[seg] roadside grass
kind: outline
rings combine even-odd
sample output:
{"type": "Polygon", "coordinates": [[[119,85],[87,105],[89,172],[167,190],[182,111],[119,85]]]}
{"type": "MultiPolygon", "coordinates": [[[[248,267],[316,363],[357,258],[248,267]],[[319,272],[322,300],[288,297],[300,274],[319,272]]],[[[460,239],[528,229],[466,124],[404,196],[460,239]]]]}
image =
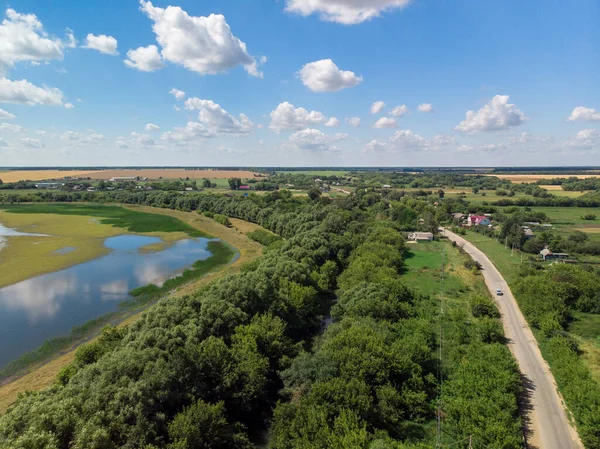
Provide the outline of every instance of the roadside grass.
{"type": "Polygon", "coordinates": [[[463,237],[485,253],[506,279],[510,285],[516,280],[519,267],[522,263],[528,263],[530,255],[523,254],[523,261],[521,261],[521,253],[516,250],[512,253],[510,248],[505,248],[505,246],[494,239],[481,234],[469,231],[463,237]]]}
{"type": "MultiPolygon", "coordinates": [[[[251,262],[262,253],[262,246],[246,237],[244,233],[237,229],[223,226],[206,217],[196,213],[153,208],[146,206],[128,206],[122,207],[135,212],[146,212],[173,217],[192,227],[222,240],[238,250],[240,256],[232,262],[215,270],[210,271],[203,276],[180,286],[174,291],[162,297],[189,295],[202,287],[218,279],[238,272],[243,265],[251,262]]],[[[81,341],[73,342],[69,348],[52,360],[29,367],[29,371],[0,385],[0,413],[4,412],[17,398],[18,394],[28,391],[37,391],[47,387],[54,383],[56,376],[61,369],[72,361],[77,347],[82,343],[94,341],[100,331],[100,327],[81,341]]],[[[112,320],[111,323],[120,327],[130,325],[139,319],[150,304],[140,310],[123,312],[124,319],[112,320]]],[[[249,223],[247,229],[265,229],[257,225],[249,223]]],[[[243,227],[241,220],[231,219],[235,226],[243,227]]]]}

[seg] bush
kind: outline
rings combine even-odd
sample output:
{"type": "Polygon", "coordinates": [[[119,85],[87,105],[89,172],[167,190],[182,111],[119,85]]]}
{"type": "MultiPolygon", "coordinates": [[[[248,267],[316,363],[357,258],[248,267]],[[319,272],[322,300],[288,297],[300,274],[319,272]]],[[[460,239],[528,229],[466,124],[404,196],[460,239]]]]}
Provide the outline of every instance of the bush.
{"type": "Polygon", "coordinates": [[[596,220],[597,216],[593,214],[585,214],[587,215],[583,215],[582,218],[584,220],[589,220],[591,221],[596,220]]]}
{"type": "Polygon", "coordinates": [[[482,265],[478,262],[471,259],[469,259],[464,262],[465,269],[466,268],[470,270],[474,270],[478,271],[482,269],[482,265]]]}
{"type": "Polygon", "coordinates": [[[246,234],[249,238],[259,243],[264,246],[268,246],[283,239],[279,236],[263,229],[257,229],[257,230],[250,232],[246,234]]]}
{"type": "Polygon", "coordinates": [[[477,318],[485,316],[495,318],[499,318],[500,314],[495,304],[489,299],[483,296],[477,296],[471,297],[470,304],[471,312],[473,316],[477,318]]]}
{"type": "Polygon", "coordinates": [[[220,214],[214,214],[213,219],[217,222],[225,226],[230,227],[231,225],[231,223],[226,215],[220,214]]]}

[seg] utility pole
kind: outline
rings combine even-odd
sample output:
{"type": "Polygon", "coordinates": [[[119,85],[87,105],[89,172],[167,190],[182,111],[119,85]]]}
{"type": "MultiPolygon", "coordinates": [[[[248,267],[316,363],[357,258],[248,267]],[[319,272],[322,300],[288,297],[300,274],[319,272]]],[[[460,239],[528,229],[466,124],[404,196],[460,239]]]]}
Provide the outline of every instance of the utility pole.
{"type": "Polygon", "coordinates": [[[472,435],[470,435],[469,438],[469,449],[472,449],[473,448],[472,443],[472,435]]]}

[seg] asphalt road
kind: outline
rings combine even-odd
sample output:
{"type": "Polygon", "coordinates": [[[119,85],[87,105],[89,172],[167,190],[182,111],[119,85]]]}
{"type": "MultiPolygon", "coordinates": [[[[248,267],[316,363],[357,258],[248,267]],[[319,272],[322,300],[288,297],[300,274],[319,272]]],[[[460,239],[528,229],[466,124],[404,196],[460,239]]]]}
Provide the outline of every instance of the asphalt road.
{"type": "Polygon", "coordinates": [[[508,346],[518,363],[521,372],[524,377],[524,384],[529,394],[529,406],[524,418],[527,428],[527,439],[529,446],[541,449],[582,449],[583,446],[575,430],[569,422],[553,376],[538,347],[537,343],[506,282],[500,273],[484,253],[460,236],[444,229],[444,234],[451,240],[456,241],[473,259],[482,265],[482,271],[487,287],[495,298],[501,314],[506,338],[509,340],[508,346]],[[501,288],[504,296],[496,296],[495,290],[501,288]]]}

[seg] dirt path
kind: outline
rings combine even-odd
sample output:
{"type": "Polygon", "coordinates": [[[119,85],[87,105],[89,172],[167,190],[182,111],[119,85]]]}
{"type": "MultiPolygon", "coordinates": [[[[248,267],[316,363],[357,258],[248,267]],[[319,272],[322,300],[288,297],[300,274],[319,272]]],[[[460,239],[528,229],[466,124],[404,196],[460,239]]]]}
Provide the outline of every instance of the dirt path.
{"type": "MultiPolygon", "coordinates": [[[[246,233],[262,227],[242,220],[231,219],[232,228],[225,227],[208,218],[193,212],[185,212],[141,206],[120,205],[120,206],[144,212],[168,215],[175,217],[214,237],[219,238],[236,248],[240,256],[232,263],[197,280],[179,287],[172,295],[179,296],[193,292],[202,286],[227,275],[237,273],[242,265],[253,260],[262,254],[262,246],[246,237],[246,233]]],[[[50,386],[54,381],[59,371],[73,360],[77,346],[74,346],[71,350],[58,356],[28,373],[10,382],[0,386],[0,413],[4,412],[8,407],[16,401],[18,394],[27,391],[36,391],[50,386]]],[[[139,319],[143,312],[143,310],[120,322],[117,326],[124,326],[132,323],[139,319]]],[[[92,338],[86,341],[92,341],[96,338],[92,338]]]]}
{"type": "Polygon", "coordinates": [[[554,378],[545,360],[543,359],[536,340],[518,306],[506,281],[487,256],[470,242],[445,229],[443,234],[462,247],[467,254],[482,265],[482,273],[488,288],[494,297],[501,313],[506,337],[509,341],[508,346],[515,358],[521,371],[528,401],[523,418],[527,428],[527,439],[529,446],[541,449],[584,449],[576,431],[570,423],[563,403],[559,395],[554,378]],[[504,296],[496,296],[496,289],[501,289],[504,296]]]}

